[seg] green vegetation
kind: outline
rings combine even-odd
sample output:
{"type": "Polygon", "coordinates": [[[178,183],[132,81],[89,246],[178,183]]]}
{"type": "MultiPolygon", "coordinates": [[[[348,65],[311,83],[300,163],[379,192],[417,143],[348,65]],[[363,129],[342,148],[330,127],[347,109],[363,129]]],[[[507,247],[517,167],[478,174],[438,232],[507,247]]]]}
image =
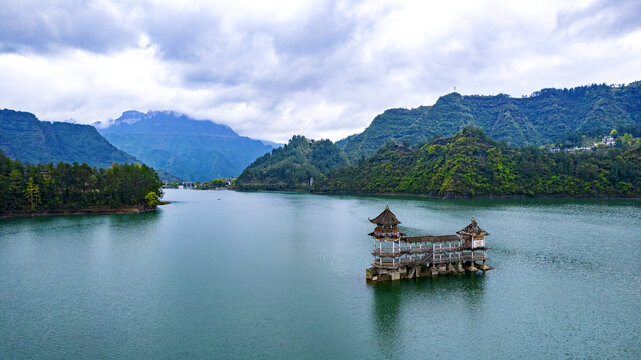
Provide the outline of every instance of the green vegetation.
{"type": "Polygon", "coordinates": [[[409,110],[405,109],[390,109],[377,116],[365,131],[342,140],[337,143],[351,159],[355,160],[374,154],[380,146],[390,140],[400,143],[407,141],[411,145],[417,145],[439,136],[451,136],[468,126],[474,126],[482,129],[492,138],[517,146],[554,144],[571,134],[581,136],[588,134],[608,134],[611,129],[632,126],[641,124],[641,81],[624,86],[593,85],[567,89],[544,89],[524,98],[513,98],[504,94],[493,96],[462,96],[455,92],[442,97],[432,106],[424,106],[409,110]]]}
{"type": "MultiPolygon", "coordinates": [[[[560,138],[557,142],[561,148],[568,148],[584,146],[590,146],[601,141],[602,137],[608,133],[607,131],[597,130],[592,130],[582,133],[574,132],[560,138]]],[[[639,141],[638,137],[641,137],[641,123],[638,124],[618,127],[618,128],[609,130],[609,135],[614,137],[617,141],[628,146],[633,146],[635,141],[639,141]]]]}
{"type": "Polygon", "coordinates": [[[38,120],[33,114],[4,109],[0,111],[0,149],[5,155],[23,162],[34,164],[43,163],[73,162],[86,163],[91,166],[107,168],[114,163],[135,163],[136,159],[115,147],[99,134],[93,126],[59,122],[52,123],[38,120]]]}
{"type": "Polygon", "coordinates": [[[145,199],[147,203],[147,205],[151,207],[156,207],[159,203],[159,198],[160,200],[159,194],[153,191],[150,191],[145,197],[145,199]]]}
{"type": "Polygon", "coordinates": [[[196,189],[202,190],[219,189],[227,188],[228,187],[227,182],[226,180],[221,178],[222,179],[217,179],[202,183],[198,183],[196,189]]]}
{"type": "Polygon", "coordinates": [[[25,165],[18,160],[13,160],[0,152],[0,215],[10,215],[36,213],[59,213],[89,210],[113,209],[127,207],[137,207],[144,210],[154,209],[163,193],[160,188],[161,184],[155,171],[145,165],[131,164],[118,165],[114,164],[109,168],[93,168],[86,164],[69,163],[25,165]]]}
{"type": "Polygon", "coordinates": [[[517,149],[491,139],[481,129],[469,127],[452,137],[439,139],[413,148],[389,142],[368,159],[363,159],[353,166],[341,168],[328,174],[326,180],[317,183],[313,190],[325,192],[364,193],[406,193],[445,197],[490,196],[513,195],[525,196],[534,195],[573,196],[641,196],[641,149],[638,139],[628,133],[620,138],[616,146],[600,147],[593,150],[572,154],[562,151],[553,153],[531,146],[517,149]]]}
{"type": "Polygon", "coordinates": [[[163,188],[172,189],[178,189],[180,184],[180,182],[178,181],[169,181],[163,184],[163,188]]]}
{"type": "MultiPolygon", "coordinates": [[[[189,187],[190,189],[201,190],[209,190],[226,189],[233,184],[234,179],[227,178],[227,179],[220,178],[205,182],[193,182],[194,187],[189,187]]],[[[180,186],[185,184],[185,182],[175,181],[169,181],[163,183],[163,188],[177,189],[181,187],[180,186]]]]}
{"type": "Polygon", "coordinates": [[[311,182],[323,179],[330,170],[348,164],[345,154],[334,144],[328,140],[309,140],[302,136],[294,136],[287,145],[275,149],[271,152],[259,158],[243,171],[236,181],[235,188],[241,190],[256,190],[260,189],[275,190],[288,190],[309,189],[311,182]]]}

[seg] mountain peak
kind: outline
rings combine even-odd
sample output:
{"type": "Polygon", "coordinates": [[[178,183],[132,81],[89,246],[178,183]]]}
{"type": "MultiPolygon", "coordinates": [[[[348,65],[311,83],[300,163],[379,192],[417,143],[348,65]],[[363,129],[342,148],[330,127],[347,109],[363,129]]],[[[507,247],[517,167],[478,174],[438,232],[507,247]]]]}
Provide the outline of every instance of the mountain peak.
{"type": "Polygon", "coordinates": [[[145,117],[145,114],[141,112],[133,110],[129,110],[122,113],[121,117],[115,120],[114,124],[117,125],[124,123],[129,124],[133,124],[139,121],[145,117]]]}
{"type": "Polygon", "coordinates": [[[107,139],[120,148],[129,152],[152,167],[165,170],[186,181],[207,181],[222,177],[234,177],[240,174],[243,169],[258,157],[270,151],[273,147],[260,141],[241,136],[228,126],[208,120],[196,120],[180,112],[164,110],[160,111],[149,110],[145,113],[131,110],[125,112],[108,127],[99,130],[107,139]]]}
{"type": "Polygon", "coordinates": [[[454,92],[441,96],[432,106],[408,110],[400,109],[390,109],[376,116],[371,123],[362,133],[353,135],[339,143],[352,160],[375,153],[380,146],[390,139],[418,144],[438,136],[451,136],[471,125],[483,129],[489,137],[517,146],[551,144],[564,137],[573,134],[583,134],[597,131],[608,132],[612,129],[641,123],[641,81],[628,85],[616,85],[596,84],[568,89],[545,88],[535,92],[531,95],[515,98],[503,93],[495,95],[463,95],[454,92]]]}
{"type": "Polygon", "coordinates": [[[150,110],[145,113],[133,110],[129,110],[122,113],[121,117],[113,121],[112,125],[99,130],[103,133],[151,133],[159,135],[167,133],[175,133],[226,136],[238,136],[238,134],[226,125],[216,123],[210,120],[197,120],[177,111],[165,110],[150,110]]]}
{"type": "Polygon", "coordinates": [[[6,109],[0,110],[0,117],[12,118],[10,119],[13,121],[40,122],[37,118],[33,113],[13,110],[4,108],[6,109]]]}

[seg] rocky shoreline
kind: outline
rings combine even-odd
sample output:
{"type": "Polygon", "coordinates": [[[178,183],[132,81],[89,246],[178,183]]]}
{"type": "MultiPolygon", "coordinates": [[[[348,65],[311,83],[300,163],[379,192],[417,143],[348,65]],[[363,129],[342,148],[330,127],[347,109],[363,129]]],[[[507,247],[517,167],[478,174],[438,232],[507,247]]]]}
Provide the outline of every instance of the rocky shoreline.
{"type": "Polygon", "coordinates": [[[79,215],[90,215],[113,214],[132,214],[150,212],[156,210],[156,207],[151,207],[145,206],[143,207],[134,207],[112,208],[105,208],[85,209],[65,211],[54,211],[30,213],[14,214],[6,214],[0,215],[0,219],[7,218],[37,217],[54,216],[79,215]]]}

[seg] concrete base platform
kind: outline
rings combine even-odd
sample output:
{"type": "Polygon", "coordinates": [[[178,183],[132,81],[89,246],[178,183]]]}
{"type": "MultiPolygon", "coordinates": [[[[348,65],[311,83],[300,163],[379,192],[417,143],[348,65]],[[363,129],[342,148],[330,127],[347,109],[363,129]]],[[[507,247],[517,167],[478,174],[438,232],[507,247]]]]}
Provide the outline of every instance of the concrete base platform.
{"type": "Polygon", "coordinates": [[[441,264],[428,267],[423,265],[411,266],[405,266],[398,269],[381,269],[373,267],[366,269],[366,279],[367,283],[374,283],[424,277],[434,277],[450,275],[461,275],[465,273],[475,273],[479,271],[487,271],[494,268],[485,264],[477,264],[473,262],[468,262],[464,264],[458,263],[441,264]]]}
{"type": "Polygon", "coordinates": [[[469,266],[464,269],[468,272],[477,272],[479,269],[474,266],[469,266]]]}

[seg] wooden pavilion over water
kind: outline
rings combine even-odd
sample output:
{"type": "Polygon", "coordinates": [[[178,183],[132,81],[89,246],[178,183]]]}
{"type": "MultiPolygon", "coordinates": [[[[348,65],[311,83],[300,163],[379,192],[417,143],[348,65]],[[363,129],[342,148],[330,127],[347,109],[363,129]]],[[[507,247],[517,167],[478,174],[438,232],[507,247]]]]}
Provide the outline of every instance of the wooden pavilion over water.
{"type": "Polygon", "coordinates": [[[386,205],[385,211],[369,221],[377,225],[375,229],[370,235],[374,240],[374,249],[372,253],[374,260],[371,267],[366,270],[366,277],[368,282],[375,282],[418,277],[433,277],[441,275],[460,274],[467,272],[487,271],[491,269],[486,263],[487,257],[485,253],[485,236],[490,234],[478,226],[473,217],[469,225],[457,232],[457,235],[427,235],[410,237],[399,231],[397,225],[401,223],[386,205]]]}

